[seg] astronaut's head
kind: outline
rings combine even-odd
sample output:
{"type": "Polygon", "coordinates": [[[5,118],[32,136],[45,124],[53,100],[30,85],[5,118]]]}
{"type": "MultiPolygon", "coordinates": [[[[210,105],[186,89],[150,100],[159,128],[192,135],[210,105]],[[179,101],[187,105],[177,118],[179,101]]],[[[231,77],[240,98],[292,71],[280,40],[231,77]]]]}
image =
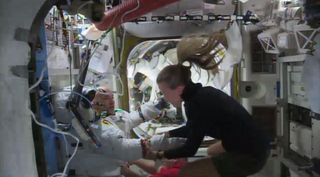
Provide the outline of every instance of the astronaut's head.
{"type": "Polygon", "coordinates": [[[97,113],[101,113],[103,111],[107,111],[107,114],[112,115],[114,114],[115,104],[115,103],[112,91],[105,86],[102,87],[98,89],[92,102],[93,104],[93,108],[97,113]]]}

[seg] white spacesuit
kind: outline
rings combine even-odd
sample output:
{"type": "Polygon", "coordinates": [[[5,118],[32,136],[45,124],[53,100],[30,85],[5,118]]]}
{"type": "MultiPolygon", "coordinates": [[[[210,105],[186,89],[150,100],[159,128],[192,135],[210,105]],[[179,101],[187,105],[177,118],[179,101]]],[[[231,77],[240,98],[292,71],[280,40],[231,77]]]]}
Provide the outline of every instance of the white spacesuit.
{"type": "MultiPolygon", "coordinates": [[[[98,148],[94,147],[90,141],[82,142],[83,146],[79,148],[78,152],[69,169],[75,169],[76,176],[105,177],[116,177],[120,176],[120,166],[125,162],[139,159],[143,157],[141,143],[141,139],[130,139],[130,130],[143,122],[141,115],[142,113],[145,120],[149,120],[157,116],[160,112],[152,103],[148,103],[141,106],[141,113],[134,111],[130,113],[122,110],[116,110],[114,115],[102,118],[91,125],[91,127],[95,134],[100,140],[102,146],[98,148]]],[[[181,145],[185,142],[185,138],[165,138],[164,135],[155,135],[150,139],[151,149],[156,150],[162,149],[161,150],[173,148],[181,145]]]]}

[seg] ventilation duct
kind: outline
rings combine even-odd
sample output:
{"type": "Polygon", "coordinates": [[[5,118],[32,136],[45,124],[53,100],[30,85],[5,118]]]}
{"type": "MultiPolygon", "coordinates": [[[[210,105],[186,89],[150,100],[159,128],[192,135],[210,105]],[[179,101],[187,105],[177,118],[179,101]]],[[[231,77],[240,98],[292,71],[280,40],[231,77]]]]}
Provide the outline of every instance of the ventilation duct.
{"type": "Polygon", "coordinates": [[[96,22],[95,25],[98,29],[103,31],[113,27],[115,27],[125,22],[131,21],[143,15],[161,7],[163,7],[174,2],[179,1],[177,0],[159,0],[155,1],[151,0],[128,0],[126,1],[125,1],[121,4],[105,12],[104,16],[100,22],[96,22]]]}

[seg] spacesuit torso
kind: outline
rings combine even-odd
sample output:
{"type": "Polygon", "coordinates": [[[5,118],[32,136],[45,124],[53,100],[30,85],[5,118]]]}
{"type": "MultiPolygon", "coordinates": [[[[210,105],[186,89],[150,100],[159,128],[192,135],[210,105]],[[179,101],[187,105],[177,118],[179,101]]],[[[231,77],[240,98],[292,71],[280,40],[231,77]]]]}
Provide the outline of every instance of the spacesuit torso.
{"type": "Polygon", "coordinates": [[[141,144],[139,139],[130,139],[130,130],[138,125],[143,122],[138,113],[134,111],[130,113],[122,110],[117,110],[115,115],[111,115],[107,117],[100,119],[91,125],[91,128],[97,137],[99,138],[102,145],[101,147],[97,148],[90,142],[83,142],[83,147],[79,148],[79,149],[70,169],[75,168],[77,175],[92,177],[111,177],[120,176],[120,165],[127,161],[136,160],[142,158],[141,144]]]}

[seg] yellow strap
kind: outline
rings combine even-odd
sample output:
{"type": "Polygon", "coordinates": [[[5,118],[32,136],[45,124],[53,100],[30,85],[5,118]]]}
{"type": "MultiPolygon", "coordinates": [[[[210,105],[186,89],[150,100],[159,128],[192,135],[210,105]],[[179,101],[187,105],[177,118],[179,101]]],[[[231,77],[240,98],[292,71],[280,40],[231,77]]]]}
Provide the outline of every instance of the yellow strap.
{"type": "Polygon", "coordinates": [[[111,122],[105,119],[102,119],[102,123],[109,126],[109,125],[113,125],[111,122]]]}

